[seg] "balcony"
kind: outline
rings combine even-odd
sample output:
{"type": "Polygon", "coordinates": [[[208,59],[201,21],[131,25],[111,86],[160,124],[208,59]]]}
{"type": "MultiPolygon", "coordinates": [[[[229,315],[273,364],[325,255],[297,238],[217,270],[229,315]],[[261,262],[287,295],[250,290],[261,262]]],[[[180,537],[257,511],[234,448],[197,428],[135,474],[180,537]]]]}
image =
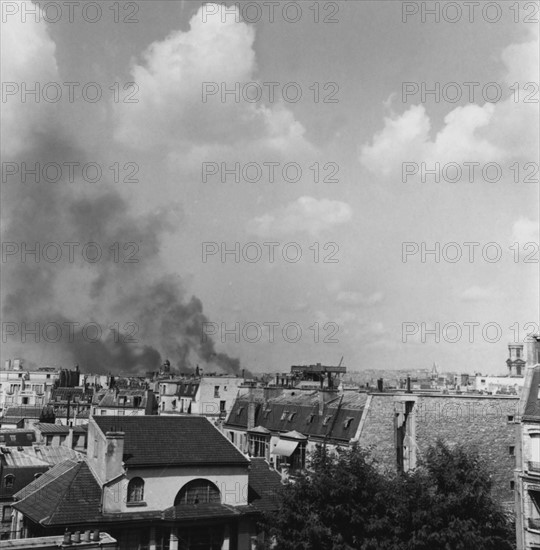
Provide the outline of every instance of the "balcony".
{"type": "Polygon", "coordinates": [[[528,525],[529,529],[540,531],[540,518],[528,518],[528,525]]]}
{"type": "Polygon", "coordinates": [[[540,462],[532,461],[528,461],[528,471],[540,475],[540,462]]]}

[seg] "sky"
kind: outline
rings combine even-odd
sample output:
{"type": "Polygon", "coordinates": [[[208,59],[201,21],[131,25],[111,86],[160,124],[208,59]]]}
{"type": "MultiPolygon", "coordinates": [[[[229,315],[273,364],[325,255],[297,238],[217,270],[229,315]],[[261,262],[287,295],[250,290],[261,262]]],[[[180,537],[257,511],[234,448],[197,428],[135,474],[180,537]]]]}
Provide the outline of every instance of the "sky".
{"type": "Polygon", "coordinates": [[[2,360],[21,356],[28,364],[78,365],[90,372],[153,370],[167,357],[179,371],[201,364],[208,371],[286,372],[292,364],[345,364],[349,370],[430,368],[435,361],[441,371],[504,373],[508,343],[523,341],[539,324],[538,67],[538,10],[533,2],[479,4],[472,13],[462,2],[239,2],[157,1],[108,3],[76,2],[71,13],[63,2],[3,2],[2,10],[2,360]],[[28,171],[38,163],[39,180],[28,171]]]}

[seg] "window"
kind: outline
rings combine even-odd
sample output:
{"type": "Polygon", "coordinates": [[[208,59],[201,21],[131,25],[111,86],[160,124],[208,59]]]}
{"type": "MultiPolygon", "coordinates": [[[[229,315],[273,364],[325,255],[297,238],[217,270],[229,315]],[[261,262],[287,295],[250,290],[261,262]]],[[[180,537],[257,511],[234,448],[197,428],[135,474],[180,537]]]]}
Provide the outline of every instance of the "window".
{"type": "Polygon", "coordinates": [[[128,484],[127,493],[127,503],[142,503],[144,496],[144,483],[143,479],[139,477],[135,477],[130,480],[128,484]]]}
{"type": "Polygon", "coordinates": [[[271,409],[269,408],[264,411],[264,417],[266,420],[271,412],[271,409]]]}
{"type": "Polygon", "coordinates": [[[210,481],[203,479],[196,479],[186,484],[178,493],[174,502],[174,506],[184,504],[221,503],[221,496],[218,488],[210,481]]]}
{"type": "Polygon", "coordinates": [[[226,410],[226,401],[222,400],[220,402],[220,412],[225,412],[226,410]]]}
{"type": "Polygon", "coordinates": [[[241,414],[244,408],[243,406],[242,406],[237,409],[236,415],[238,418],[241,414]]]}
{"type": "Polygon", "coordinates": [[[16,442],[16,435],[10,435],[9,437],[11,442],[16,442]]]}
{"type": "Polygon", "coordinates": [[[7,505],[3,507],[2,516],[2,521],[5,522],[9,522],[11,521],[12,507],[8,505],[7,505]]]}
{"type": "Polygon", "coordinates": [[[100,411],[100,415],[106,415],[106,410],[102,409],[100,411]]]}
{"type": "Polygon", "coordinates": [[[513,422],[514,420],[514,416],[512,415],[508,415],[507,417],[507,421],[509,422],[513,422]]]}
{"type": "Polygon", "coordinates": [[[249,435],[249,447],[250,455],[254,457],[260,457],[264,458],[267,457],[269,445],[268,437],[264,436],[256,435],[249,435]]]}
{"type": "Polygon", "coordinates": [[[171,404],[173,409],[175,409],[177,406],[177,401],[178,400],[174,399],[171,404]]]}
{"type": "Polygon", "coordinates": [[[515,482],[514,481],[510,481],[510,490],[514,490],[515,486],[515,482]]]}
{"type": "Polygon", "coordinates": [[[282,420],[282,421],[286,419],[289,413],[289,412],[290,411],[286,410],[282,413],[280,420],[282,420]]]}
{"type": "Polygon", "coordinates": [[[307,424],[311,424],[313,421],[316,415],[313,413],[312,413],[307,417],[306,422],[307,424]]]}
{"type": "Polygon", "coordinates": [[[325,417],[323,423],[324,426],[328,425],[328,424],[330,421],[332,417],[332,415],[329,415],[325,417]]]}
{"type": "Polygon", "coordinates": [[[291,422],[294,418],[296,414],[296,412],[291,413],[288,417],[288,421],[291,422]]]}
{"type": "Polygon", "coordinates": [[[15,476],[11,474],[9,474],[5,476],[4,481],[4,485],[6,489],[12,489],[14,486],[15,476]]]}
{"type": "Polygon", "coordinates": [[[133,399],[133,405],[136,409],[137,408],[141,406],[142,399],[141,396],[134,396],[133,399]]]}
{"type": "Polygon", "coordinates": [[[227,386],[224,386],[224,390],[226,393],[227,389],[227,386]]]}
{"type": "Polygon", "coordinates": [[[348,429],[350,426],[354,418],[352,417],[348,417],[344,422],[343,427],[344,425],[344,429],[348,429]]]}
{"type": "Polygon", "coordinates": [[[510,456],[514,456],[515,454],[515,446],[509,446],[509,454],[510,456]]]}
{"type": "Polygon", "coordinates": [[[214,389],[214,398],[218,398],[220,397],[219,388],[220,388],[219,386],[215,386],[214,389]]]}

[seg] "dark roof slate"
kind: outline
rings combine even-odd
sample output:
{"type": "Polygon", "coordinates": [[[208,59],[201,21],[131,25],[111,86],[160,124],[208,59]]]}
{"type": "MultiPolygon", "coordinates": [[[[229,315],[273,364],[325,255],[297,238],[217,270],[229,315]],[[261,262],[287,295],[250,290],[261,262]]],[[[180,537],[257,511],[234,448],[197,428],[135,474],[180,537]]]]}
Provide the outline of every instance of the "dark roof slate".
{"type": "Polygon", "coordinates": [[[103,433],[110,431],[121,431],[125,433],[124,446],[124,462],[127,467],[140,466],[168,466],[225,464],[248,465],[249,461],[231,442],[204,417],[200,416],[161,416],[149,415],[133,417],[94,416],[93,419],[103,433]]]}
{"type": "Polygon", "coordinates": [[[101,501],[101,490],[86,462],[65,461],[70,465],[63,463],[53,468],[44,474],[16,495],[17,499],[21,497],[21,493],[28,494],[12,506],[35,522],[44,525],[67,525],[100,522],[101,515],[99,509],[101,501]],[[47,479],[43,479],[46,475],[47,479]]]}

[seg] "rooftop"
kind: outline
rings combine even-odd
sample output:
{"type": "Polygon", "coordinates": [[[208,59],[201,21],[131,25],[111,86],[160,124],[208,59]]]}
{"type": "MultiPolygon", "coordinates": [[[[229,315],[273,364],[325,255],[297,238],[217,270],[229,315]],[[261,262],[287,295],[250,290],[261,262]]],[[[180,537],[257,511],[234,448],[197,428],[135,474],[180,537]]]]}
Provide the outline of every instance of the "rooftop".
{"type": "Polygon", "coordinates": [[[140,416],[136,417],[122,416],[94,416],[93,420],[102,432],[113,431],[125,432],[124,445],[124,462],[127,467],[140,466],[165,466],[227,464],[248,465],[248,461],[232,443],[203,416],[140,416]]]}

